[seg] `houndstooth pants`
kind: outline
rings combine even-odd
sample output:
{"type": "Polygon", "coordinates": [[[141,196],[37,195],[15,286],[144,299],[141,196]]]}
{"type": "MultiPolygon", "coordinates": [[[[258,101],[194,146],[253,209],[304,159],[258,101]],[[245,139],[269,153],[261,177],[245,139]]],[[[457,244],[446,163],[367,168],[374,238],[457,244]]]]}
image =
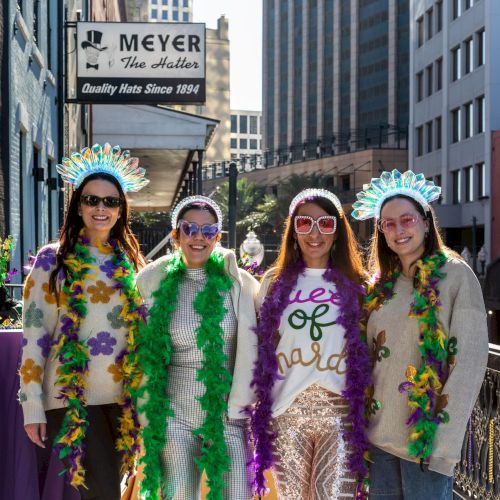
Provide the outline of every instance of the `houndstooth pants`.
{"type": "MultiPolygon", "coordinates": [[[[161,456],[164,477],[168,478],[168,483],[162,487],[162,495],[163,499],[182,500],[196,500],[200,498],[201,490],[201,472],[194,461],[194,457],[199,457],[201,453],[202,442],[201,438],[192,434],[193,427],[189,423],[178,418],[169,419],[166,435],[167,440],[161,456]]],[[[228,454],[230,458],[230,471],[225,474],[224,479],[225,484],[224,499],[231,500],[247,500],[252,498],[247,471],[247,464],[250,458],[245,420],[231,420],[226,423],[224,434],[228,454]]]]}

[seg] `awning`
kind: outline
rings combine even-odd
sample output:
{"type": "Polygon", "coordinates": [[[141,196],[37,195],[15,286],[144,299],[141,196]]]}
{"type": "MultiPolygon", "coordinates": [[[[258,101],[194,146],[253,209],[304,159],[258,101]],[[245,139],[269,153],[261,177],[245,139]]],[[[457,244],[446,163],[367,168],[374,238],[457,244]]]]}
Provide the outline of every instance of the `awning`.
{"type": "Polygon", "coordinates": [[[169,210],[193,168],[193,161],[197,160],[196,151],[205,151],[219,122],[220,121],[175,110],[162,106],[128,105],[92,105],[92,143],[102,143],[107,142],[113,145],[119,145],[124,149],[130,149],[132,156],[138,157],[141,165],[146,169],[150,183],[138,193],[130,193],[131,205],[138,211],[152,211],[169,210]]]}

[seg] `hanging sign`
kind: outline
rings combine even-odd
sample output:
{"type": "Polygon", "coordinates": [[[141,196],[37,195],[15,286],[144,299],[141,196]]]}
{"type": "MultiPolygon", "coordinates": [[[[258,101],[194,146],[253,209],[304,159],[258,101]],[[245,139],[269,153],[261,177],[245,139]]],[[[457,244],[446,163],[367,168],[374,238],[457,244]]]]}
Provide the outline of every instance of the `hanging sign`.
{"type": "Polygon", "coordinates": [[[200,104],[205,102],[205,23],[157,23],[77,22],[77,78],[76,101],[84,103],[195,103],[200,104]]]}

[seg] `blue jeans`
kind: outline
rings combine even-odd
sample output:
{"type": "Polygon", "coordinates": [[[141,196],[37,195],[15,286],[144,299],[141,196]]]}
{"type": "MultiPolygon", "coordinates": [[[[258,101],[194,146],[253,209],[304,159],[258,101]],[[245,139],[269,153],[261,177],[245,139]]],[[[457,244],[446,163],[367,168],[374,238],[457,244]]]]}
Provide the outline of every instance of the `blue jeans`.
{"type": "Polygon", "coordinates": [[[370,452],[370,491],[369,498],[380,500],[384,499],[391,500],[451,500],[453,496],[453,477],[446,476],[439,473],[428,470],[428,466],[424,464],[422,472],[420,464],[402,459],[373,446],[370,452]]]}

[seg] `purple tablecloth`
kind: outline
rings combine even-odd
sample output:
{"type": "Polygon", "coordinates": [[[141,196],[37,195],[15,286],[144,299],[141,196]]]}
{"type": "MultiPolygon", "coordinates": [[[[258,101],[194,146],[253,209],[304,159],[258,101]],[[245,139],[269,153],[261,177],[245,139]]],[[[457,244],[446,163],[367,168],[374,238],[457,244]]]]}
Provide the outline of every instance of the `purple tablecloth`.
{"type": "Polygon", "coordinates": [[[64,467],[57,457],[48,450],[38,452],[35,445],[29,440],[24,430],[22,410],[17,400],[17,395],[19,388],[18,368],[20,359],[23,336],[20,330],[0,331],[0,500],[80,500],[80,495],[76,490],[67,484],[59,473],[64,467]]]}

